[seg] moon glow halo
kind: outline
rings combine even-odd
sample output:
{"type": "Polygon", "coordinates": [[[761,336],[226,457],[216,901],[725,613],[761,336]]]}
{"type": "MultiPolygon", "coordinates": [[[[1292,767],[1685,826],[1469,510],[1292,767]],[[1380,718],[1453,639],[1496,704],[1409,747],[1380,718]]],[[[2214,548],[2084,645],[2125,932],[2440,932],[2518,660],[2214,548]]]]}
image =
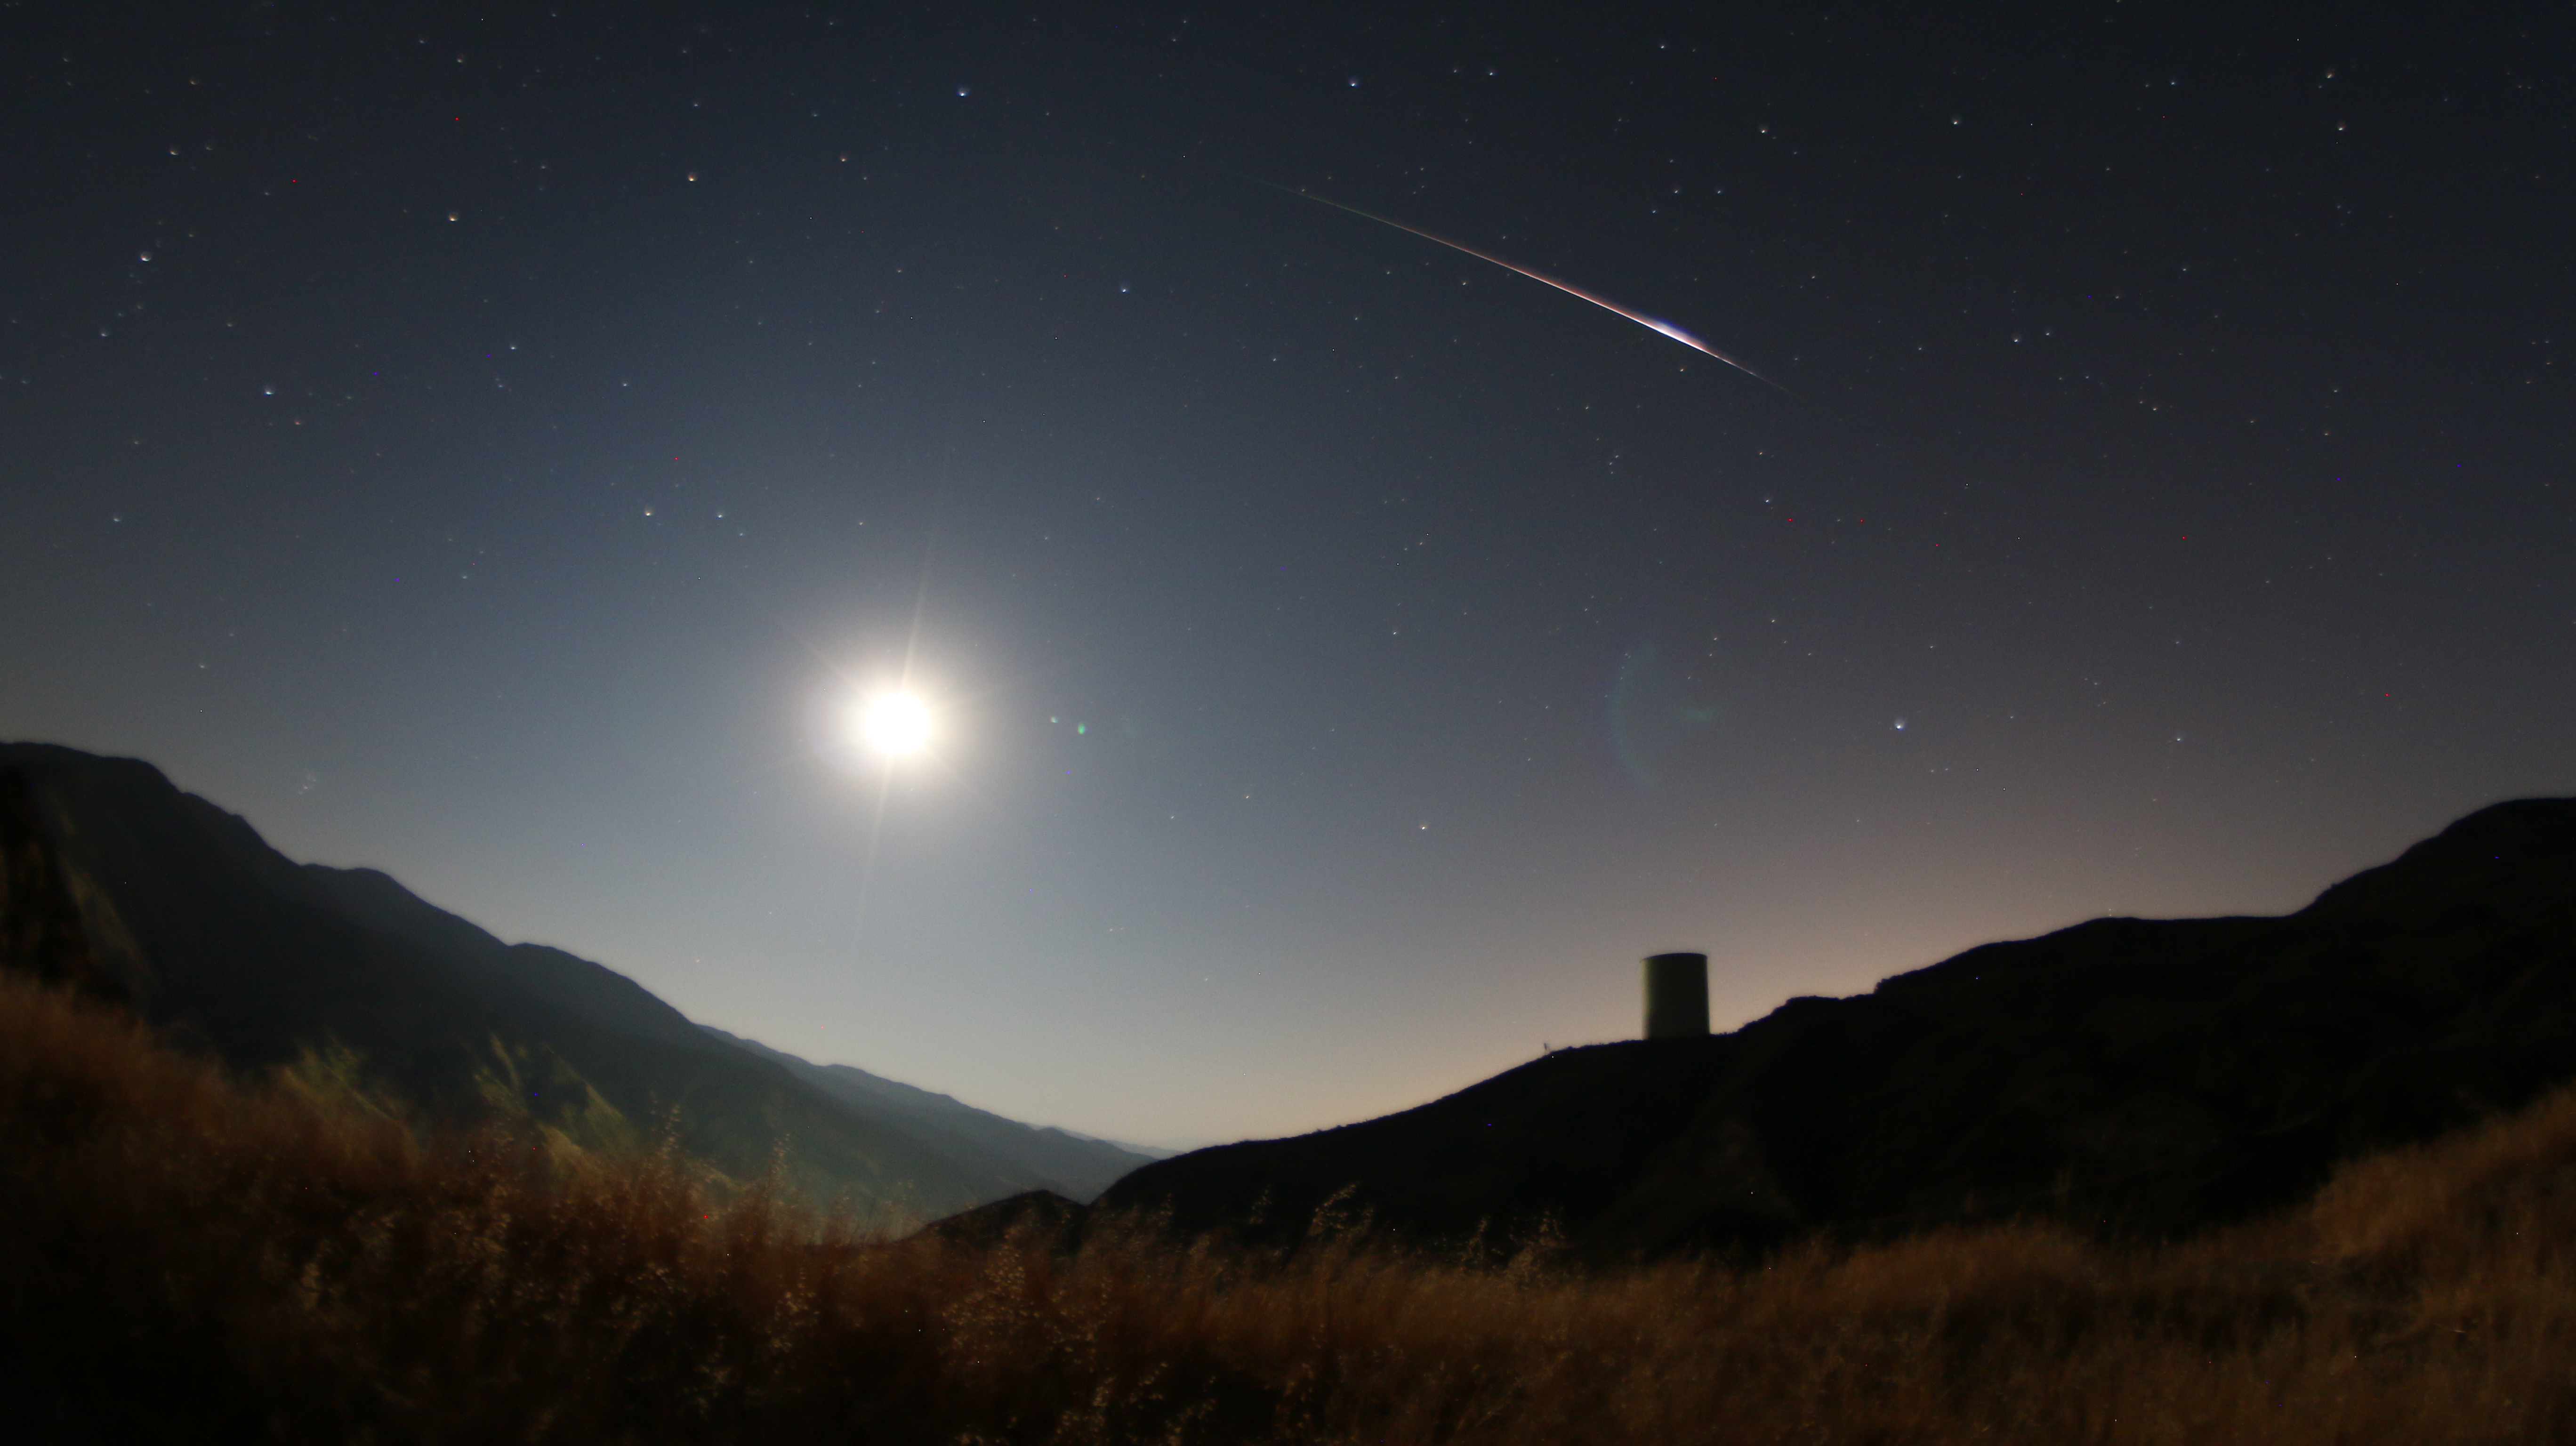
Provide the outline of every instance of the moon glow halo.
{"type": "Polygon", "coordinates": [[[905,692],[883,692],[870,697],[854,711],[853,730],[857,740],[869,750],[891,761],[919,754],[926,749],[934,736],[934,721],[928,707],[918,698],[905,692]]]}

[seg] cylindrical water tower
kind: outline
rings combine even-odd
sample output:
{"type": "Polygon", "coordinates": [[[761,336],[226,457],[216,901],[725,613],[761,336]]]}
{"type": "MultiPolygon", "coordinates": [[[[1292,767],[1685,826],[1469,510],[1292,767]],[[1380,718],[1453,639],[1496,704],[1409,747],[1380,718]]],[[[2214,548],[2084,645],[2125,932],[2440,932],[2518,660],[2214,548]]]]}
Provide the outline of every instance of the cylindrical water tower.
{"type": "Polygon", "coordinates": [[[1705,1037],[1710,1032],[1707,981],[1707,955],[1695,952],[1672,952],[1644,958],[1644,1037],[1650,1039],[1705,1037]]]}

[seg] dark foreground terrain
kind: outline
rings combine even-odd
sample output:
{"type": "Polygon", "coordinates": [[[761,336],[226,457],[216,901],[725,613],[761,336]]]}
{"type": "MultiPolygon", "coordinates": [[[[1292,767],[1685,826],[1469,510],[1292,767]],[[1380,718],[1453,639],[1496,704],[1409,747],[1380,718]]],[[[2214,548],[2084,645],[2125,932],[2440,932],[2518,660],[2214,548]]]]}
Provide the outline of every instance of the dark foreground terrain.
{"type": "Polygon", "coordinates": [[[2576,1098],[2563,1094],[2435,1145],[2351,1162],[2308,1204],[2182,1245],[2116,1247],[2043,1223],[1952,1229],[1859,1248],[1797,1247],[1752,1268],[1687,1259],[1593,1269],[1542,1251],[1480,1263],[1362,1230],[1326,1231],[1285,1256],[1094,1222],[1077,1252],[1061,1254],[1043,1234],[872,1243],[756,1191],[716,1200],[668,1156],[557,1158],[524,1133],[427,1136],[286,1079],[252,1085],[170,1048],[116,1007],[21,977],[0,977],[0,1417],[12,1442],[528,1443],[1115,1443],[1670,1446],[1674,1443],[2385,1446],[2567,1442],[2576,1430],[2576,1098]]]}

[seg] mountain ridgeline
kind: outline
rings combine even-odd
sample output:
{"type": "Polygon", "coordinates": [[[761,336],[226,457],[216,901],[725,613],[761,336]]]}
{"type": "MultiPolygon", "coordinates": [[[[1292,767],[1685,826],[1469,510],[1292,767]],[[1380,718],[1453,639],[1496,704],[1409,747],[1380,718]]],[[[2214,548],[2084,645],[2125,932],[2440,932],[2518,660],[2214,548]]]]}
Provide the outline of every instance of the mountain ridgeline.
{"type": "Polygon", "coordinates": [[[1103,1141],[1024,1125],[845,1066],[820,1066],[691,1022],[627,978],[554,948],[503,942],[374,872],[294,864],[241,820],[175,788],[148,764],[23,743],[0,746],[0,966],[115,1000],[248,1074],[271,1071],[454,1120],[510,1115],[568,1148],[632,1148],[663,1132],[713,1176],[740,1182],[778,1163],[808,1195],[925,1219],[963,1240],[1029,1226],[1077,1240],[1105,1210],[1263,1244],[1295,1243],[1323,1216],[1431,1245],[1551,1231],[1594,1260],[1700,1252],[1755,1253],[1810,1233],[1859,1238],[2038,1215],[2126,1237],[2173,1237],[2298,1202],[2343,1162],[2511,1111],[2576,1076],[2576,799],[2530,799],[2487,807],[2283,918],[2093,921],[2035,939],[1989,944],[1846,999],[1799,998],[1731,1034],[1563,1049],[1417,1109],[1300,1137],[1225,1145],[1159,1161],[1103,1141]]]}
{"type": "Polygon", "coordinates": [[[394,1098],[437,1119],[517,1117],[568,1148],[629,1148],[663,1133],[716,1176],[742,1182],[782,1163],[792,1184],[819,1200],[844,1200],[864,1212],[931,1217],[1036,1188],[1085,1199],[1150,1157],[1058,1130],[1033,1128],[845,1067],[823,1067],[699,1026],[625,976],[555,948],[508,943],[417,898],[381,872],[295,864],[265,844],[245,821],[174,787],[150,765],[40,744],[0,745],[0,832],[7,832],[9,948],[96,992],[122,995],[146,1018],[247,1073],[286,1069],[312,1082],[394,1098]]]}
{"type": "MultiPolygon", "coordinates": [[[[2576,799],[2529,799],[2485,808],[2285,917],[2093,921],[2035,939],[1986,945],[1845,999],[1800,998],[1730,1035],[1565,1049],[1406,1113],[1298,1137],[1218,1146],[1138,1169],[1092,1206],[1166,1212],[1176,1229],[1291,1243],[1324,1211],[1420,1240],[1553,1229],[1595,1259],[1696,1250],[1756,1251],[1809,1232],[1865,1237],[2010,1217],[2045,1216],[2128,1237],[2173,1237],[2301,1200],[2340,1162],[2515,1109],[2576,1074],[2576,799]]],[[[1055,1201],[1030,1201],[1039,1218],[1078,1231],[1080,1215],[1055,1201]]],[[[986,1224],[1021,1209],[1006,1201],[976,1214],[986,1224]]]]}

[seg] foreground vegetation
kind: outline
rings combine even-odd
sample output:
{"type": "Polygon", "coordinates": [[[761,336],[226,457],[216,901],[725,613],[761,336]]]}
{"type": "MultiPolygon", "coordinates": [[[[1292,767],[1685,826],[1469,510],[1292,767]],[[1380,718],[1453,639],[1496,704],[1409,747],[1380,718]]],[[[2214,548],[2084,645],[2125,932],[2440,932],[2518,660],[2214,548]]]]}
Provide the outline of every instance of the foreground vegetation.
{"type": "Polygon", "coordinates": [[[522,1134],[427,1136],[295,1078],[248,1086],[165,1046],[114,1009],[0,977],[0,1414],[17,1440],[103,1440],[157,1429],[181,1439],[364,1442],[2048,1442],[2560,1442],[2576,1436],[2576,1094],[2437,1145],[2358,1162],[2296,1214],[2177,1246],[2118,1250],[2042,1225],[1930,1236],[1857,1250],[1807,1249],[1753,1268],[1687,1262],[1583,1273],[1535,1253],[1481,1266],[1383,1247],[1348,1229],[1283,1260],[1169,1243],[1132,1228],[1060,1257],[1029,1237],[982,1245],[872,1240],[758,1191],[719,1203],[676,1157],[572,1158],[522,1134]]]}

